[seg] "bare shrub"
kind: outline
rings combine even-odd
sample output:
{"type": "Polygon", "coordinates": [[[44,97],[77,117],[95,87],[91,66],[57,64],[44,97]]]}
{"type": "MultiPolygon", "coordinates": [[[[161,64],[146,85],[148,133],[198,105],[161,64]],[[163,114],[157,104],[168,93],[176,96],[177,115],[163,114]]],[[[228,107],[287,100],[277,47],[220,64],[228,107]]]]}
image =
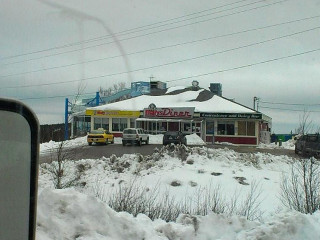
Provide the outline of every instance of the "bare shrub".
{"type": "Polygon", "coordinates": [[[92,188],[93,195],[97,198],[104,202],[107,202],[108,199],[106,193],[105,194],[105,189],[103,188],[103,184],[101,184],[101,180],[97,179],[96,180],[96,181],[93,187],[92,188]]]}
{"type": "Polygon", "coordinates": [[[178,144],[180,145],[176,145],[175,151],[178,158],[182,160],[182,161],[186,161],[189,154],[189,148],[182,144],[178,144]]]}
{"type": "Polygon", "coordinates": [[[200,188],[196,191],[194,195],[195,197],[196,198],[191,200],[195,203],[193,208],[190,207],[189,212],[195,215],[206,215],[211,211],[218,214],[225,213],[226,213],[227,208],[226,207],[226,200],[221,191],[221,186],[219,185],[212,187],[211,185],[208,187],[200,188]]]}
{"type": "Polygon", "coordinates": [[[74,186],[76,186],[80,185],[79,181],[81,177],[81,176],[84,172],[85,168],[79,166],[74,170],[71,169],[66,166],[67,161],[71,161],[72,156],[72,152],[71,151],[66,149],[64,141],[60,142],[56,149],[52,149],[51,152],[50,156],[51,158],[51,162],[47,170],[51,173],[54,186],[57,189],[62,189],[74,186]]]}
{"type": "Polygon", "coordinates": [[[122,211],[128,212],[136,216],[140,213],[145,213],[148,215],[149,209],[153,204],[158,194],[158,189],[156,188],[152,191],[145,187],[144,187],[137,183],[136,178],[128,184],[119,184],[119,186],[115,193],[109,198],[108,203],[110,207],[119,212],[122,211]]]}
{"type": "Polygon", "coordinates": [[[240,215],[246,217],[246,219],[251,220],[256,220],[261,218],[262,214],[262,213],[259,208],[261,204],[260,198],[262,191],[260,184],[259,184],[255,181],[254,180],[251,184],[250,190],[249,192],[238,208],[237,213],[237,215],[240,215]]]}
{"type": "Polygon", "coordinates": [[[310,111],[308,111],[305,109],[304,108],[303,114],[299,116],[299,125],[297,130],[296,128],[296,131],[297,133],[302,135],[307,134],[310,132],[312,132],[313,126],[312,120],[310,120],[310,111]]]}
{"type": "MultiPolygon", "coordinates": [[[[259,199],[261,192],[258,188],[259,184],[252,183],[250,191],[243,201],[240,201],[241,197],[238,191],[229,202],[223,193],[220,185],[205,187],[199,187],[192,196],[188,196],[179,201],[173,196],[172,196],[168,190],[161,194],[160,188],[158,184],[151,190],[148,188],[141,185],[136,178],[128,184],[124,183],[120,184],[115,192],[111,194],[107,201],[105,195],[98,191],[97,192],[96,196],[108,203],[110,207],[117,211],[123,211],[128,212],[136,216],[140,213],[147,215],[152,220],[160,218],[166,221],[175,221],[180,214],[202,215],[206,215],[212,212],[219,214],[233,215],[235,214],[244,216],[248,219],[253,220],[258,219],[262,214],[259,210],[260,203],[259,199]]],[[[100,189],[96,187],[96,191],[100,189]]]]}
{"type": "Polygon", "coordinates": [[[285,206],[291,209],[293,209],[302,213],[306,213],[311,214],[320,209],[320,167],[318,163],[314,157],[309,159],[301,159],[301,161],[296,163],[292,166],[291,171],[289,175],[283,175],[281,185],[281,189],[280,198],[285,206]]]}

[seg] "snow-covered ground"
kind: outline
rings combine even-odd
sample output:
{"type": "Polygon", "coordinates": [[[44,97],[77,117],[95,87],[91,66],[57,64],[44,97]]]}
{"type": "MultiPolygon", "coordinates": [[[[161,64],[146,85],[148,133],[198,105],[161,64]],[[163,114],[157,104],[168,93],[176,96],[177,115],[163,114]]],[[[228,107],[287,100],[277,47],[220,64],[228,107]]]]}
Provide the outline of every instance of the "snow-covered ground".
{"type": "Polygon", "coordinates": [[[282,141],[281,146],[279,146],[279,143],[263,144],[260,143],[258,147],[258,148],[275,149],[289,149],[294,150],[295,148],[295,140],[289,140],[285,142],[283,142],[282,141]]]}
{"type": "MultiPolygon", "coordinates": [[[[97,159],[87,159],[65,162],[64,173],[69,180],[81,173],[77,186],[61,190],[55,190],[53,186],[52,175],[49,170],[53,166],[49,164],[42,164],[39,173],[39,188],[37,226],[37,240],[70,239],[84,240],[151,239],[213,239],[262,239],[266,240],[281,239],[307,239],[320,239],[320,212],[310,215],[301,214],[284,208],[279,199],[280,185],[282,174],[288,173],[294,160],[286,156],[275,156],[270,154],[258,153],[245,154],[236,152],[227,148],[208,149],[204,146],[184,149],[169,147],[157,149],[152,157],[144,157],[134,154],[97,159]],[[257,186],[256,193],[260,193],[258,197],[260,205],[257,214],[258,219],[251,221],[242,216],[222,214],[216,214],[212,212],[204,216],[183,214],[178,217],[176,221],[169,222],[159,219],[151,220],[145,214],[140,214],[135,217],[127,212],[116,212],[109,207],[107,203],[109,198],[119,193],[120,187],[130,186],[131,183],[140,188],[152,192],[153,188],[159,190],[159,199],[161,194],[169,194],[177,201],[187,201],[190,206],[197,207],[197,201],[210,190],[219,188],[221,196],[228,203],[235,195],[240,203],[245,200],[253,186],[257,186]]],[[[86,144],[86,138],[80,138],[66,142],[67,146],[73,146],[86,144]]],[[[52,142],[40,145],[42,151],[58,144],[52,142]]],[[[159,143],[161,136],[155,136],[149,141],[153,143],[159,143]]],[[[199,145],[200,141],[193,135],[193,144],[199,145]]],[[[192,142],[190,137],[188,144],[192,142]]]]}

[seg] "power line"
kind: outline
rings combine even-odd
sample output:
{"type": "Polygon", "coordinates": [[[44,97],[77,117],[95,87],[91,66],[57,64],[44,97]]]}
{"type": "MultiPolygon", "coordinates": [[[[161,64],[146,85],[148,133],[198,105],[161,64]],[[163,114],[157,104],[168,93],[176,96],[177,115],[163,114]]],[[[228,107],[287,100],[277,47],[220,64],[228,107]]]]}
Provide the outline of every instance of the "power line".
{"type": "Polygon", "coordinates": [[[195,75],[187,77],[180,78],[167,81],[165,82],[174,82],[188,79],[202,77],[220,73],[237,70],[245,68],[251,67],[268,63],[285,59],[299,56],[320,51],[320,48],[316,49],[315,49],[299,53],[282,57],[275,58],[259,62],[240,66],[226,69],[216,71],[202,74],[195,75]]]}
{"type": "MultiPolygon", "coordinates": [[[[58,95],[54,96],[38,97],[32,97],[17,99],[20,100],[35,100],[46,99],[61,98],[71,97],[75,95],[76,94],[69,94],[67,95],[58,95]]],[[[90,94],[94,94],[97,92],[90,92],[81,94],[82,95],[90,94]]]]}
{"type": "MultiPolygon", "coordinates": [[[[115,33],[114,35],[118,36],[117,35],[129,32],[128,34],[131,34],[133,30],[134,31],[138,29],[139,29],[152,26],[159,24],[161,24],[175,20],[206,12],[221,8],[228,6],[234,5],[238,3],[249,1],[250,0],[243,0],[228,4],[227,4],[220,6],[196,12],[178,17],[173,18],[162,21],[141,26],[130,29],[125,30],[115,33]]],[[[113,36],[109,34],[107,35],[98,37],[82,41],[75,42],[67,44],[49,48],[35,51],[21,54],[17,55],[14,55],[1,58],[0,59],[1,60],[24,56],[32,54],[40,53],[48,51],[56,50],[58,49],[70,47],[75,45],[79,45],[85,43],[96,41],[112,37],[113,36]]],[[[199,16],[195,18],[198,18],[203,16],[199,16]]],[[[168,23],[171,24],[173,23],[168,23]]]]}
{"type": "Polygon", "coordinates": [[[258,102],[268,104],[283,105],[289,105],[304,106],[320,106],[320,104],[309,104],[293,103],[287,103],[279,102],[275,102],[261,101],[261,100],[258,102]]]}
{"type": "MultiPolygon", "coordinates": [[[[213,72],[196,75],[182,78],[175,79],[167,81],[165,82],[171,82],[184,80],[197,77],[201,77],[224,72],[236,70],[244,68],[252,67],[253,66],[267,63],[293,57],[299,56],[301,55],[310,53],[315,52],[320,50],[320,48],[318,49],[316,49],[296,54],[278,58],[271,59],[256,63],[249,64],[227,69],[217,71],[213,72]]],[[[38,99],[54,98],[63,97],[67,97],[65,96],[54,96],[50,97],[46,97],[30,98],[21,99],[21,100],[38,99]]],[[[267,108],[269,107],[267,107],[259,106],[262,108],[267,108]]],[[[269,108],[271,109],[277,109],[275,108],[269,108]]],[[[91,94],[89,93],[84,93],[87,94],[91,94]]]]}
{"type": "MultiPolygon", "coordinates": [[[[126,54],[127,56],[132,55],[144,53],[152,51],[161,50],[167,48],[175,47],[190,44],[206,41],[213,39],[226,37],[248,32],[260,30],[273,27],[284,25],[312,19],[320,17],[320,15],[316,16],[305,18],[275,24],[246,30],[230,33],[211,37],[180,43],[149,49],[144,50],[130,53],[126,54]]],[[[55,66],[26,72],[14,73],[16,74],[11,74],[0,76],[2,78],[10,77],[20,75],[34,73],[56,69],[61,68],[69,67],[81,64],[87,63],[91,63],[95,62],[100,61],[117,58],[117,57],[121,57],[124,55],[116,55],[114,56],[108,57],[90,60],[84,61],[78,63],[74,63],[65,65],[55,66]]]]}
{"type": "MultiPolygon", "coordinates": [[[[259,108],[267,109],[282,110],[288,111],[301,112],[305,112],[305,108],[304,110],[295,109],[291,109],[279,108],[269,107],[259,106],[259,108]]],[[[309,111],[308,109],[308,112],[320,112],[320,111],[309,111]]]]}
{"type": "MultiPolygon", "coordinates": [[[[249,9],[243,10],[229,14],[216,17],[187,24],[179,26],[169,28],[158,31],[147,33],[148,34],[139,35],[123,39],[118,40],[118,42],[122,41],[129,40],[146,36],[151,35],[156,33],[160,33],[166,31],[172,30],[183,27],[192,25],[209,21],[225,17],[250,11],[259,9],[264,7],[268,7],[277,4],[288,1],[290,0],[283,0],[277,2],[249,9]]],[[[111,42],[85,47],[79,48],[81,49],[76,49],[58,53],[43,56],[14,62],[9,63],[1,64],[1,66],[5,66],[15,64],[22,63],[30,61],[37,60],[44,58],[56,56],[64,54],[69,53],[80,51],[87,49],[101,46],[113,43],[115,43],[115,41],[111,41],[111,42]]],[[[265,0],[260,0],[263,1],[265,0]]]]}
{"type": "MultiPolygon", "coordinates": [[[[108,74],[99,76],[95,76],[87,78],[83,78],[81,79],[64,81],[51,83],[35,84],[19,86],[4,87],[0,87],[0,89],[21,88],[31,87],[38,86],[45,86],[61,84],[74,82],[85,81],[104,77],[108,77],[125,74],[135,72],[151,69],[159,67],[162,67],[175,64],[184,62],[194,60],[211,56],[220,54],[245,48],[257,45],[276,40],[290,36],[303,33],[310,31],[312,31],[320,28],[320,27],[314,27],[316,28],[309,29],[302,31],[270,39],[258,42],[229,49],[221,51],[203,55],[186,59],[175,61],[157,65],[142,68],[133,70],[116,73],[108,74]]],[[[305,52],[303,54],[307,53],[309,52],[305,52]]],[[[294,56],[296,55],[292,55],[290,56],[294,56]]],[[[281,59],[283,58],[278,58],[281,59]]]]}

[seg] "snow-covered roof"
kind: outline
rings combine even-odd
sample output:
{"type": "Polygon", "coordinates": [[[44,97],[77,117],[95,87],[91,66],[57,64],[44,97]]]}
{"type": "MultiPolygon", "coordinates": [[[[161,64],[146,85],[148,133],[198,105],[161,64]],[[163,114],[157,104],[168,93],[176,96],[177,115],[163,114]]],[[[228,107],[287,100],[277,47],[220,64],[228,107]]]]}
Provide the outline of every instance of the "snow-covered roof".
{"type": "Polygon", "coordinates": [[[167,89],[166,93],[170,93],[174,91],[179,90],[185,89],[185,86],[173,86],[175,87],[171,87],[167,89]]]}
{"type": "Polygon", "coordinates": [[[87,109],[96,110],[129,110],[133,111],[142,110],[148,107],[151,103],[155,104],[157,108],[176,107],[194,107],[196,112],[224,113],[257,113],[253,110],[240,104],[219,96],[211,94],[207,99],[203,100],[199,100],[200,94],[211,93],[210,91],[201,89],[197,91],[185,91],[181,93],[177,94],[169,94],[158,96],[144,95],[129,99],[118,102],[103,105],[95,107],[89,108],[87,109]]]}

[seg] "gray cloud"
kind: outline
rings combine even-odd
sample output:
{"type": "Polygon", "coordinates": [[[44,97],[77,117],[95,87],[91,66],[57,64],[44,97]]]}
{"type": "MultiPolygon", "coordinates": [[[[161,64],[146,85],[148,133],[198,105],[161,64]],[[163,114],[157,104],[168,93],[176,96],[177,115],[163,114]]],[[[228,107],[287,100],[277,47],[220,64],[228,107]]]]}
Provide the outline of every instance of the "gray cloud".
{"type": "MultiPolygon", "coordinates": [[[[114,33],[170,19],[236,2],[231,0],[225,1],[211,1],[207,0],[191,1],[146,1],[142,0],[122,1],[108,1],[100,0],[79,2],[74,0],[59,2],[46,0],[47,5],[40,1],[27,0],[23,1],[11,0],[2,0],[0,4],[0,66],[0,76],[32,71],[83,62],[86,63],[31,73],[0,78],[0,95],[22,99],[36,96],[47,97],[69,95],[71,99],[76,92],[79,82],[74,81],[84,78],[85,92],[95,92],[100,86],[107,87],[117,82],[126,82],[129,87],[130,81],[147,81],[151,75],[162,81],[169,81],[168,86],[189,85],[194,78],[199,81],[201,86],[207,88],[211,82],[222,82],[224,95],[250,107],[254,96],[260,97],[261,101],[305,104],[320,103],[318,91],[320,84],[319,78],[320,70],[319,51],[308,54],[235,70],[230,69],[320,48],[318,38],[320,30],[316,30],[253,46],[161,67],[150,68],[148,67],[185,60],[250,44],[312,28],[319,27],[319,18],[294,23],[261,30],[208,40],[201,42],[137,54],[91,62],[92,60],[126,54],[203,38],[211,37],[318,15],[319,11],[320,1],[316,0],[305,1],[293,0],[250,11],[223,17],[234,12],[277,2],[276,0],[262,2],[233,10],[226,11],[157,28],[152,24],[149,30],[117,36],[118,43],[111,43],[115,38],[109,38],[65,48],[42,52],[37,51],[80,41],[94,39],[114,33]],[[3,87],[69,81],[75,82],[28,88],[7,89],[3,87]],[[30,52],[38,52],[31,54],[7,59],[4,57],[24,54],[30,52]],[[163,29],[176,27],[184,24],[188,26],[165,31],[163,29]],[[213,17],[217,18],[195,24],[191,23],[213,17]],[[130,77],[125,72],[143,68],[147,69],[130,73],[130,77]],[[174,81],[185,77],[191,77],[185,80],[174,81]],[[22,63],[6,64],[22,60],[22,63]],[[63,11],[57,4],[65,6],[63,11]],[[146,35],[155,31],[161,32],[146,35]],[[65,51],[70,53],[58,54],[65,51]],[[147,36],[135,37],[143,34],[147,36]],[[189,76],[204,75],[197,77],[189,76]]],[[[33,100],[24,100],[37,112],[42,123],[63,122],[64,106],[64,97],[33,100]]],[[[300,112],[284,110],[261,108],[262,111],[273,118],[273,131],[278,132],[287,132],[294,129],[298,122],[300,112]]],[[[266,105],[261,103],[261,107],[268,107],[301,110],[300,106],[277,105],[273,104],[266,105]]],[[[313,111],[311,116],[315,124],[319,121],[319,105],[307,109],[313,111]]],[[[234,7],[255,2],[250,0],[211,11],[221,11],[234,7]]]]}

